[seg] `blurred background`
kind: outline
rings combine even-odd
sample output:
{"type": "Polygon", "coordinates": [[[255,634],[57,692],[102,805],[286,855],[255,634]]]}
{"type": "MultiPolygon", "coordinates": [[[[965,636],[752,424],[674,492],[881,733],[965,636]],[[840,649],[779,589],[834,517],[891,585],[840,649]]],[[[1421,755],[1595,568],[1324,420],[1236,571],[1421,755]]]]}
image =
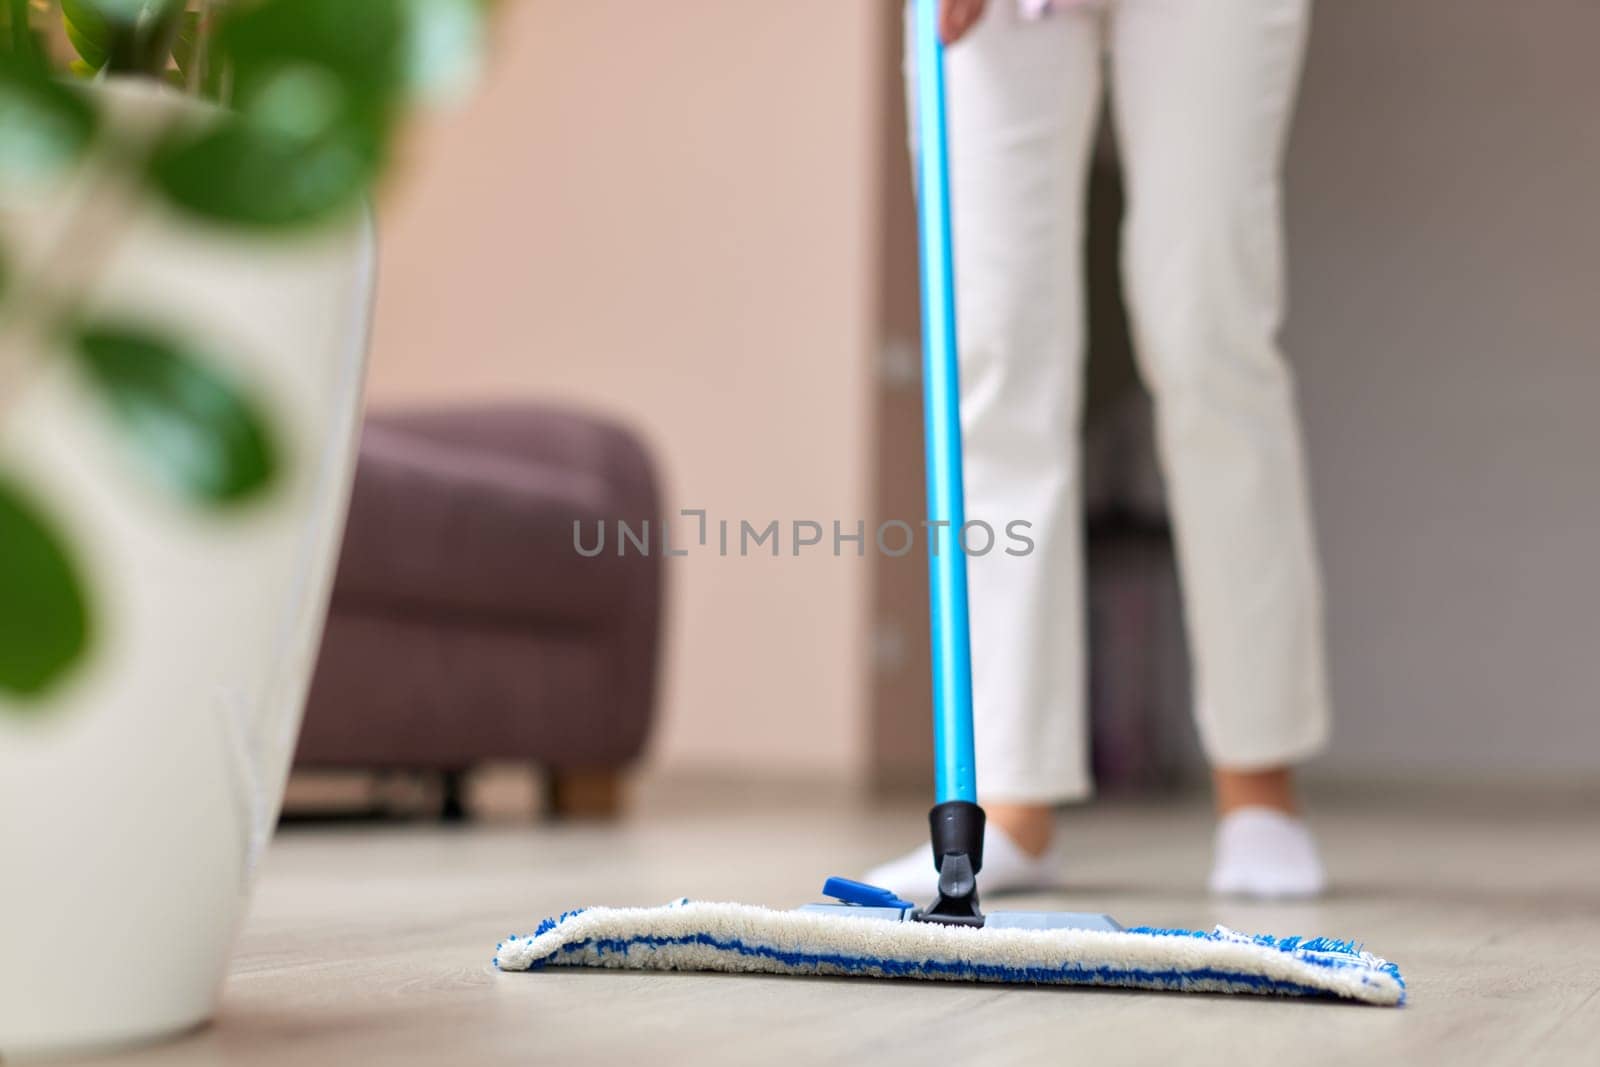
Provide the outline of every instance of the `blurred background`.
{"type": "MultiPolygon", "coordinates": [[[[501,6],[487,85],[465,105],[417,130],[381,208],[382,268],[369,403],[377,413],[500,402],[556,403],[618,419],[638,432],[660,478],[659,515],[704,508],[713,520],[916,521],[922,511],[914,240],[903,124],[897,4],[518,0],[501,6]]],[[[1411,4],[1345,0],[1318,5],[1287,172],[1291,310],[1284,342],[1299,379],[1327,587],[1337,731],[1311,777],[1351,782],[1600,783],[1600,572],[1593,555],[1600,524],[1600,318],[1599,127],[1592,42],[1600,38],[1600,7],[1585,2],[1411,4]]],[[[862,783],[920,783],[929,752],[922,558],[779,556],[666,558],[658,694],[643,765],[654,773],[862,783]]],[[[1108,788],[1180,782],[1198,763],[1187,708],[1178,599],[1141,392],[1129,365],[1116,279],[1117,162],[1105,136],[1093,178],[1090,508],[1096,762],[1108,788]]]]}

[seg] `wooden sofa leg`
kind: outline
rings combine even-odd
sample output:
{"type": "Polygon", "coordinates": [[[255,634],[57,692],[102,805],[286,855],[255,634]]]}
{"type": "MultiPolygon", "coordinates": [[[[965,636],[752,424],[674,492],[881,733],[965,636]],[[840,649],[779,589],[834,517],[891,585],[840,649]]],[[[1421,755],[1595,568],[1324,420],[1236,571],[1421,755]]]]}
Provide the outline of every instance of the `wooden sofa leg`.
{"type": "Polygon", "coordinates": [[[623,775],[617,770],[550,771],[548,777],[546,810],[553,819],[613,819],[621,814],[623,806],[623,775]]]}
{"type": "Polygon", "coordinates": [[[440,817],[442,821],[449,823],[464,822],[468,816],[464,799],[464,773],[459,771],[448,771],[441,774],[441,800],[440,817]]]}

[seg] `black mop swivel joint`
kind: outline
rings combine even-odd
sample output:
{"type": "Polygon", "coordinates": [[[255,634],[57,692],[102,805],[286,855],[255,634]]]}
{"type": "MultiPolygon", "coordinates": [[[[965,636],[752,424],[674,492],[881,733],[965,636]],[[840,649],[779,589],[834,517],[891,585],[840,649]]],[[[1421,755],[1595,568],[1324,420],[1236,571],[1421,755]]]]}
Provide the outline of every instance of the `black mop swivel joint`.
{"type": "Polygon", "coordinates": [[[914,916],[918,921],[958,925],[983,926],[985,919],[979,905],[976,878],[982,867],[985,814],[981,806],[968,801],[954,800],[938,804],[931,809],[929,816],[934,862],[939,874],[937,900],[914,916]]]}

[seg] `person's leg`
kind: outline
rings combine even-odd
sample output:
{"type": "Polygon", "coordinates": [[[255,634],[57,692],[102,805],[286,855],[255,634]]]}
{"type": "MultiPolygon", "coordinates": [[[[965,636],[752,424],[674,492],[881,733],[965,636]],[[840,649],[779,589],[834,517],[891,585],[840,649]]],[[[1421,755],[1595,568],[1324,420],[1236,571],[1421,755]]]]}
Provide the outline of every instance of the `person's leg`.
{"type": "MultiPolygon", "coordinates": [[[[1116,0],[1111,32],[1113,102],[1127,173],[1126,281],[1140,366],[1155,399],[1159,443],[1170,492],[1194,667],[1196,725],[1215,772],[1219,810],[1226,823],[1242,812],[1267,813],[1270,824],[1304,833],[1295,816],[1290,768],[1322,749],[1329,728],[1318,573],[1292,378],[1276,340],[1283,309],[1280,163],[1298,79],[1309,13],[1309,0],[1116,0]]],[[[1304,893],[1321,887],[1321,870],[1307,836],[1297,877],[1223,878],[1231,890],[1304,893]]]]}
{"type": "MultiPolygon", "coordinates": [[[[967,516],[995,527],[1001,548],[969,560],[978,791],[992,827],[982,883],[991,890],[1043,874],[1026,863],[1048,848],[1055,804],[1086,796],[1091,788],[1086,749],[1082,554],[1078,467],[1082,348],[1082,249],[1085,178],[1098,109],[1102,24],[1094,13],[1071,12],[1036,22],[1021,19],[1013,3],[995,1],[975,29],[946,53],[967,516]],[[1007,523],[1026,520],[1033,551],[1019,557],[1005,553],[1007,523]]],[[[877,869],[868,876],[917,893],[935,882],[925,845],[905,861],[877,869]]]]}
{"type": "Polygon", "coordinates": [[[1292,772],[1287,766],[1250,771],[1217,767],[1212,772],[1214,800],[1217,813],[1221,818],[1246,808],[1265,808],[1292,815],[1298,814],[1299,806],[1294,787],[1292,772]]]}

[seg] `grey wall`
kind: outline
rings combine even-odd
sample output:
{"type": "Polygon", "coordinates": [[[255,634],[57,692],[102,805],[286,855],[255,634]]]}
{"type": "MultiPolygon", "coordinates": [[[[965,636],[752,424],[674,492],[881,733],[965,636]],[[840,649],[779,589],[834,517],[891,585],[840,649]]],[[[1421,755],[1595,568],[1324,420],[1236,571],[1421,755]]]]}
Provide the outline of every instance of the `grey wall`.
{"type": "Polygon", "coordinates": [[[1578,0],[1326,0],[1318,4],[1299,115],[1288,162],[1292,304],[1286,342],[1299,372],[1327,577],[1338,730],[1325,770],[1600,780],[1600,61],[1600,4],[1578,0]]]}

